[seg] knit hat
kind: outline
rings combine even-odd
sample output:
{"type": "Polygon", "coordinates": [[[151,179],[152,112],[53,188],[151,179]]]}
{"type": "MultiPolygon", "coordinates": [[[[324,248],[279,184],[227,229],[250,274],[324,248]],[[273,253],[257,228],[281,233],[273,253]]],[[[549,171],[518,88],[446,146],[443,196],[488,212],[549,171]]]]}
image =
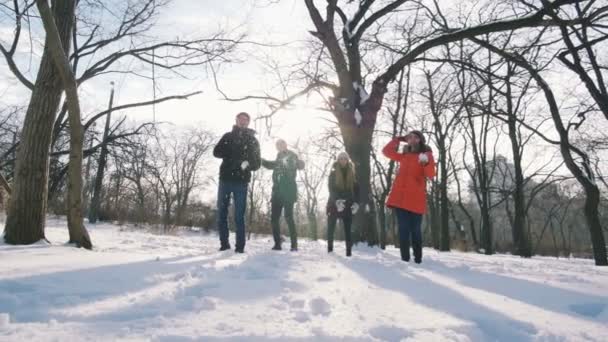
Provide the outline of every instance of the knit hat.
{"type": "Polygon", "coordinates": [[[410,134],[414,134],[415,135],[419,138],[421,146],[422,145],[426,145],[426,140],[422,132],[418,130],[413,130],[409,132],[408,135],[410,134]]]}

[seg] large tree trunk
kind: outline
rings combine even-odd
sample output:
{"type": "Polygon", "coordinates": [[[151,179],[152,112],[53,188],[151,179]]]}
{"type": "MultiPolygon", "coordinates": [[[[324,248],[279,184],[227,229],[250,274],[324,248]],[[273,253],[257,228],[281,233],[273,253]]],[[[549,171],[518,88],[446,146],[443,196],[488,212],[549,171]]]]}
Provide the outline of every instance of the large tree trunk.
{"type": "MultiPolygon", "coordinates": [[[[37,4],[47,35],[47,45],[65,89],[68,106],[70,130],[70,143],[68,189],[67,197],[68,207],[68,213],[67,217],[70,243],[74,243],[79,247],[91,249],[92,245],[89,235],[83,223],[82,204],[82,177],[83,143],[84,138],[76,81],[68,60],[67,53],[63,48],[59,32],[50,9],[46,0],[37,0],[37,4]]],[[[59,20],[73,20],[75,11],[76,0],[65,0],[72,5],[67,9],[66,17],[59,20]]]]}
{"type": "MultiPolygon", "coordinates": [[[[49,165],[49,154],[52,131],[63,88],[57,69],[51,57],[49,46],[49,38],[47,37],[37,77],[25,118],[18,150],[13,182],[13,192],[11,196],[5,228],[5,242],[12,244],[31,244],[45,238],[44,230],[47,205],[47,200],[49,165]]],[[[53,15],[56,19],[61,45],[69,50],[71,34],[74,23],[74,6],[75,0],[56,0],[53,7],[53,15]]]]}
{"type": "Polygon", "coordinates": [[[374,223],[375,219],[374,214],[371,208],[373,205],[371,198],[371,172],[370,163],[372,135],[377,111],[373,113],[361,113],[362,117],[373,116],[373,122],[367,121],[363,119],[359,123],[353,122],[355,117],[354,113],[342,113],[336,116],[340,119],[340,127],[346,151],[350,156],[355,166],[355,170],[359,186],[359,201],[360,209],[355,216],[353,224],[353,242],[367,241],[370,246],[376,245],[378,240],[374,223]]]}

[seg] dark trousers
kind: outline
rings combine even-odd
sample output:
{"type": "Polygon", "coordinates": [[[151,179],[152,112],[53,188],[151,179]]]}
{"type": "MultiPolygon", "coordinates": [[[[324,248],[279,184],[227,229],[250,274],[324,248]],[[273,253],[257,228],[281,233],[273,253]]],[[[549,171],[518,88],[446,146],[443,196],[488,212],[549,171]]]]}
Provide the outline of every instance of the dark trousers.
{"type": "Polygon", "coordinates": [[[409,261],[410,257],[410,237],[411,239],[415,261],[420,263],[422,256],[422,235],[421,231],[422,215],[406,210],[398,208],[395,208],[399,228],[400,250],[402,260],[409,261]]]}
{"type": "Polygon", "coordinates": [[[277,196],[273,196],[271,199],[271,222],[273,235],[275,246],[281,246],[280,221],[280,217],[284,208],[284,215],[288,226],[291,243],[291,248],[297,248],[297,233],[295,224],[293,211],[294,207],[294,202],[288,201],[283,200],[277,196]]]}
{"type": "Polygon", "coordinates": [[[231,194],[234,197],[235,209],[234,213],[236,226],[236,250],[243,250],[245,246],[245,215],[247,199],[248,183],[240,182],[220,181],[218,192],[218,201],[217,205],[218,209],[218,224],[221,247],[229,247],[229,235],[228,224],[227,220],[231,194]]]}
{"type": "Polygon", "coordinates": [[[352,215],[350,215],[350,208],[347,208],[340,217],[334,213],[330,213],[328,216],[328,228],[327,230],[328,252],[333,252],[333,242],[335,229],[337,222],[338,218],[341,218],[343,222],[344,228],[346,248],[346,255],[349,256],[351,255],[352,247],[351,224],[352,226],[352,215]]]}

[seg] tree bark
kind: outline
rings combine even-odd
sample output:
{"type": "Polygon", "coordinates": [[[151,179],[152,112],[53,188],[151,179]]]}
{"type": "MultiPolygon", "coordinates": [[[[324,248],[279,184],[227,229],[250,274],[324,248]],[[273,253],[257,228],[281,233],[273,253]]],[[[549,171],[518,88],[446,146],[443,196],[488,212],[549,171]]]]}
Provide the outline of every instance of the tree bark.
{"type": "MultiPolygon", "coordinates": [[[[63,48],[60,35],[51,11],[46,0],[38,0],[36,1],[47,35],[47,42],[49,50],[65,89],[68,106],[70,130],[70,143],[68,189],[67,197],[68,207],[68,213],[67,217],[70,242],[87,249],[92,249],[91,240],[83,222],[82,199],[82,177],[83,143],[84,137],[76,81],[68,60],[67,53],[63,48]]],[[[66,18],[56,18],[63,20],[73,20],[75,11],[76,1],[70,0],[64,0],[72,5],[67,8],[66,18]]]]}
{"type": "Polygon", "coordinates": [[[0,185],[6,192],[6,193],[10,195],[11,193],[11,188],[8,182],[2,174],[0,172],[0,185]]]}
{"type": "MultiPolygon", "coordinates": [[[[52,59],[48,34],[45,46],[36,80],[26,114],[17,154],[13,183],[13,191],[10,201],[5,228],[5,242],[12,244],[31,244],[45,238],[44,230],[47,205],[48,180],[49,172],[49,153],[51,141],[52,130],[61,97],[63,86],[58,74],[59,72],[52,59]]],[[[74,23],[74,8],[75,0],[56,0],[53,7],[53,15],[56,19],[61,45],[69,50],[71,34],[74,23]]]]}

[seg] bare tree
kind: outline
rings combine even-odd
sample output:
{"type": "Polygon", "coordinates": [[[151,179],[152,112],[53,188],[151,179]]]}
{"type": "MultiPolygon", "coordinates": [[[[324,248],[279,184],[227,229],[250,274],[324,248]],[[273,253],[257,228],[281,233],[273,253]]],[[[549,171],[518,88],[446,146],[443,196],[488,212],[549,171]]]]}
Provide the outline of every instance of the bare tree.
{"type": "MultiPolygon", "coordinates": [[[[92,243],[83,221],[82,192],[83,133],[81,121],[81,113],[76,81],[68,60],[66,53],[62,45],[61,38],[47,0],[37,0],[36,3],[42,19],[47,36],[47,43],[53,60],[64,87],[68,104],[70,127],[70,147],[68,193],[68,217],[69,242],[88,249],[92,249],[92,243]]],[[[68,9],[73,16],[75,9],[76,3],[72,3],[72,7],[68,9]]]]}
{"type": "Polygon", "coordinates": [[[184,214],[192,191],[198,188],[202,185],[199,175],[206,157],[208,157],[208,153],[214,145],[215,141],[215,137],[211,132],[198,128],[192,128],[181,134],[176,135],[176,139],[170,143],[172,149],[173,161],[171,172],[172,180],[175,185],[176,208],[175,211],[175,223],[179,225],[183,224],[184,214]]]}
{"type": "MultiPolygon", "coordinates": [[[[50,38],[47,34],[44,51],[42,56],[37,78],[32,88],[32,93],[26,115],[17,153],[17,158],[13,182],[13,191],[10,201],[5,228],[5,242],[13,244],[30,244],[45,238],[44,231],[47,202],[48,156],[51,137],[51,126],[54,121],[63,88],[58,69],[53,62],[51,51],[50,38]]],[[[66,0],[55,2],[53,9],[53,15],[59,34],[61,47],[69,49],[71,34],[74,24],[73,20],[75,0],[66,0]]],[[[17,44],[21,25],[18,23],[13,46],[17,44]]],[[[15,6],[15,13],[19,18],[23,13],[15,6]]],[[[13,71],[17,76],[21,73],[13,71]]],[[[63,50],[66,55],[68,50],[63,50]]]]}
{"type": "Polygon", "coordinates": [[[317,240],[319,232],[318,225],[318,211],[324,209],[324,207],[319,208],[319,203],[322,189],[326,183],[327,178],[332,162],[331,157],[325,153],[320,145],[321,140],[316,140],[317,144],[314,140],[312,141],[299,144],[305,146],[296,149],[300,158],[306,162],[304,169],[299,172],[299,180],[302,185],[304,191],[299,192],[300,201],[304,200],[304,206],[309,228],[309,237],[314,240],[317,240]]]}
{"type": "Polygon", "coordinates": [[[544,93],[555,128],[559,137],[559,143],[560,151],[564,159],[566,166],[584,189],[585,193],[585,200],[584,211],[592,242],[595,262],[599,266],[608,266],[608,259],[605,241],[601,222],[599,218],[599,212],[598,208],[600,199],[600,192],[596,182],[594,173],[587,154],[583,151],[575,147],[570,141],[569,132],[571,125],[565,126],[562,120],[561,114],[554,93],[549,84],[535,67],[519,54],[502,50],[484,41],[473,38],[472,40],[483,47],[529,72],[531,76],[544,93]]]}
{"type": "MultiPolygon", "coordinates": [[[[421,55],[435,47],[494,32],[509,31],[538,26],[555,25],[553,21],[545,19],[549,9],[557,9],[570,4],[572,0],[558,0],[533,9],[523,5],[511,7],[513,13],[506,13],[506,8],[497,4],[501,11],[488,11],[505,16],[479,16],[488,20],[469,26],[473,18],[468,17],[462,27],[450,26],[438,2],[434,2],[435,9],[426,8],[421,2],[398,0],[382,2],[373,0],[354,1],[338,4],[338,0],[326,0],[324,15],[314,0],[305,0],[307,11],[315,29],[309,32],[323,45],[315,50],[316,59],[311,58],[309,65],[313,71],[303,70],[301,79],[307,82],[301,90],[287,96],[248,96],[237,100],[263,99],[268,101],[272,108],[271,115],[293,102],[297,98],[319,89],[324,89],[332,93],[326,105],[336,119],[347,151],[353,159],[361,182],[360,203],[370,203],[371,176],[370,161],[371,144],[375,125],[388,86],[406,66],[416,61],[421,55]],[[432,29],[424,31],[409,41],[397,43],[406,45],[394,49],[395,43],[370,44],[383,38],[380,27],[398,14],[412,27],[419,25],[421,20],[417,16],[421,13],[427,13],[432,29]],[[366,91],[366,82],[363,72],[365,67],[374,65],[372,54],[365,53],[372,49],[371,45],[388,47],[384,50],[393,55],[391,65],[371,68],[374,76],[370,91],[366,91]]],[[[365,224],[366,211],[357,215],[356,225],[365,224]]]]}
{"type": "Polygon", "coordinates": [[[439,250],[444,251],[450,251],[450,245],[449,214],[450,202],[448,196],[448,184],[450,177],[450,155],[448,151],[451,147],[451,143],[450,134],[454,125],[458,122],[460,115],[464,108],[463,104],[467,102],[468,95],[460,101],[453,101],[454,95],[457,95],[456,88],[452,83],[454,81],[452,75],[440,76],[441,69],[443,65],[440,64],[437,68],[432,71],[428,70],[423,71],[427,82],[426,92],[428,93],[427,99],[429,104],[430,112],[433,118],[433,135],[438,151],[438,180],[437,184],[439,195],[436,199],[440,207],[439,217],[440,227],[440,234],[439,250]]]}
{"type": "MultiPolygon", "coordinates": [[[[53,11],[60,34],[62,45],[67,56],[70,46],[74,43],[74,53],[70,56],[71,68],[79,85],[97,75],[130,72],[114,68],[119,62],[129,58],[137,60],[146,65],[152,65],[170,72],[178,68],[202,65],[207,63],[225,61],[224,56],[234,48],[239,39],[224,39],[220,34],[204,39],[150,42],[145,38],[139,41],[133,38],[148,30],[158,9],[164,2],[152,0],[142,0],[128,3],[117,30],[103,37],[103,23],[92,20],[82,44],[78,40],[81,36],[74,20],[73,1],[59,1],[54,4],[53,11]],[[79,73],[78,66],[86,64],[78,62],[86,61],[87,69],[79,73]]],[[[26,12],[33,5],[26,2],[24,7],[18,1],[13,1],[16,29],[11,47],[1,49],[10,69],[25,87],[33,91],[26,115],[16,158],[14,188],[6,223],[6,241],[12,243],[31,243],[44,238],[44,222],[47,203],[49,151],[57,127],[66,127],[71,118],[65,117],[69,107],[65,103],[57,119],[57,112],[63,88],[46,47],[41,59],[41,63],[35,84],[28,80],[13,61],[13,57],[19,43],[22,23],[25,16],[30,19],[35,18],[26,12]]],[[[104,5],[97,1],[78,2],[79,7],[104,5]]],[[[85,123],[84,131],[90,126],[85,123]]]]}

